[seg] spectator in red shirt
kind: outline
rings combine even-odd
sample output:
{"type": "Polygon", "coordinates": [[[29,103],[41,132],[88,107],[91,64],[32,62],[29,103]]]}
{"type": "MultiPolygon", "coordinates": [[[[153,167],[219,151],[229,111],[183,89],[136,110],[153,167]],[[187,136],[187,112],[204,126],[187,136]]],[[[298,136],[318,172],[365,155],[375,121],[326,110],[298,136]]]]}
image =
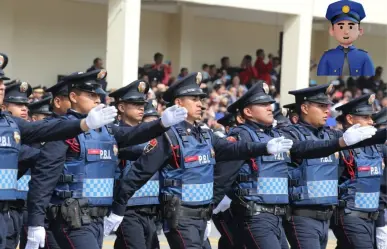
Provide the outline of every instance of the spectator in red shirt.
{"type": "Polygon", "coordinates": [[[250,55],[246,55],[243,59],[241,65],[241,71],[239,74],[240,79],[242,83],[242,84],[246,85],[250,83],[252,79],[258,79],[258,74],[256,68],[255,69],[252,65],[252,58],[250,55]]]}
{"type": "Polygon", "coordinates": [[[269,53],[268,61],[266,63],[265,58],[265,53],[263,49],[258,49],[256,52],[256,54],[257,58],[254,66],[256,69],[258,73],[258,79],[261,80],[265,81],[266,83],[270,85],[271,83],[271,77],[270,73],[272,72],[273,66],[272,61],[272,57],[269,53]]]}
{"type": "Polygon", "coordinates": [[[158,52],[154,56],[154,64],[152,64],[152,71],[156,71],[159,73],[156,75],[162,79],[158,79],[160,82],[166,85],[168,85],[168,81],[172,72],[171,66],[170,68],[171,63],[165,64],[163,64],[163,54],[162,54],[158,52]]]}

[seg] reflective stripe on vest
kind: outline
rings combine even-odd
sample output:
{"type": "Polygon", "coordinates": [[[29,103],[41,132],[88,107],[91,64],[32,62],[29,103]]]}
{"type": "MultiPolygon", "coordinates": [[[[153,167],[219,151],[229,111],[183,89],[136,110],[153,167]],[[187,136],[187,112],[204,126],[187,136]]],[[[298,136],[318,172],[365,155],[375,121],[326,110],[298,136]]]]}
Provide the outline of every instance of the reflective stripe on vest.
{"type": "Polygon", "coordinates": [[[193,135],[185,133],[185,128],[180,124],[171,127],[172,134],[176,137],[179,147],[180,156],[179,165],[180,168],[176,169],[175,166],[170,165],[161,169],[160,181],[161,193],[167,196],[171,196],[175,195],[180,197],[183,205],[191,206],[204,205],[212,203],[213,193],[213,180],[214,176],[213,172],[215,163],[215,156],[211,141],[211,137],[209,133],[205,131],[202,131],[200,142],[193,135]],[[169,185],[165,182],[169,182],[174,181],[180,184],[169,185]]]}
{"type": "MultiPolygon", "coordinates": [[[[99,131],[93,130],[78,135],[78,140],[80,148],[80,153],[78,158],[72,157],[66,158],[66,161],[63,174],[68,175],[72,175],[74,179],[72,183],[58,183],[55,190],[52,200],[53,204],[60,204],[69,194],[73,198],[87,198],[90,206],[108,206],[112,204],[113,198],[114,178],[118,160],[117,156],[118,150],[116,142],[113,135],[109,133],[107,128],[104,126],[99,131]]],[[[73,118],[71,115],[67,118],[73,118]]]]}
{"type": "Polygon", "coordinates": [[[0,200],[15,200],[17,192],[17,183],[18,163],[18,159],[19,153],[21,146],[20,144],[21,138],[20,132],[18,127],[14,120],[8,115],[0,114],[0,180],[0,200]]]}
{"type": "MultiPolygon", "coordinates": [[[[372,212],[377,211],[379,204],[380,188],[382,172],[382,160],[383,160],[375,146],[369,146],[364,148],[358,148],[350,151],[343,151],[342,154],[346,159],[347,162],[353,158],[352,166],[354,173],[352,176],[353,179],[348,179],[339,186],[343,193],[339,198],[346,201],[346,207],[353,210],[368,212],[372,212]]],[[[348,169],[351,165],[345,165],[344,160],[339,160],[341,164],[348,169]]]]}
{"type": "MultiPolygon", "coordinates": [[[[288,195],[288,164],[290,163],[290,159],[286,152],[279,154],[255,157],[254,162],[251,160],[247,160],[241,168],[239,172],[240,175],[237,181],[235,189],[237,195],[249,201],[253,201],[257,203],[268,204],[286,204],[289,202],[288,195]],[[245,176],[246,180],[242,180],[245,176]]],[[[271,136],[262,132],[257,132],[248,125],[242,125],[235,128],[236,129],[241,129],[247,131],[254,142],[266,143],[274,137],[280,137],[281,135],[276,130],[272,130],[274,136],[271,136]]]]}
{"type": "MultiPolygon", "coordinates": [[[[301,159],[301,163],[296,166],[298,167],[289,167],[289,173],[290,181],[289,194],[291,205],[335,205],[338,201],[338,153],[327,156],[327,157],[310,159],[301,159]]],[[[297,133],[301,141],[313,140],[315,141],[328,140],[330,139],[328,131],[323,130],[322,131],[323,139],[316,136],[307,128],[299,124],[290,127],[291,129],[297,133]]]]}
{"type": "Polygon", "coordinates": [[[30,170],[28,170],[17,182],[17,191],[18,189],[17,195],[17,199],[27,200],[28,189],[29,190],[28,184],[31,179],[30,170]]]}

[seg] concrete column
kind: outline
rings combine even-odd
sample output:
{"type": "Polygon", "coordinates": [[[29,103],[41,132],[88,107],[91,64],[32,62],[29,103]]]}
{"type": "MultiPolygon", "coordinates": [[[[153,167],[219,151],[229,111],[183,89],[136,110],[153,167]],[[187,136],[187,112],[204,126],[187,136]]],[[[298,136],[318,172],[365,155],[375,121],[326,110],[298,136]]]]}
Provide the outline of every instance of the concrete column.
{"type": "Polygon", "coordinates": [[[175,15],[171,15],[168,36],[170,39],[169,46],[170,56],[172,63],[173,75],[178,75],[179,71],[182,67],[185,67],[192,70],[193,66],[192,61],[192,53],[194,52],[192,48],[192,39],[193,35],[194,21],[194,17],[192,8],[183,4],[179,5],[179,12],[175,15]]]}
{"type": "Polygon", "coordinates": [[[9,61],[8,65],[5,69],[5,74],[11,78],[15,77],[13,74],[13,62],[14,56],[13,58],[14,40],[14,6],[12,0],[2,0],[0,3],[0,32],[1,36],[0,41],[0,52],[7,54],[9,61]]]}
{"type": "Polygon", "coordinates": [[[106,62],[108,74],[107,79],[110,88],[119,88],[128,84],[138,78],[139,43],[140,35],[141,0],[109,0],[108,17],[107,44],[107,51],[106,62]]]}
{"type": "Polygon", "coordinates": [[[294,96],[288,94],[288,91],[308,87],[309,83],[309,77],[310,55],[311,47],[312,25],[312,12],[300,14],[302,15],[288,17],[284,25],[283,54],[282,58],[281,77],[281,104],[283,105],[294,102],[294,96]]]}

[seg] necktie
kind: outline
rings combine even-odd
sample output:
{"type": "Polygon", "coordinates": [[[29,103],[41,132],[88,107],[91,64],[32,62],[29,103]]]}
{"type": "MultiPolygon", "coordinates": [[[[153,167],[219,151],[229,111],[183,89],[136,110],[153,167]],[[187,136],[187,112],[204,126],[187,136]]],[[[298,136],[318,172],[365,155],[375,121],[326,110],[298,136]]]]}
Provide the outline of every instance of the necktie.
{"type": "Polygon", "coordinates": [[[350,70],[348,61],[348,57],[347,55],[349,51],[349,48],[343,48],[344,54],[345,55],[344,58],[344,62],[341,75],[344,76],[349,76],[350,74],[350,70]]]}

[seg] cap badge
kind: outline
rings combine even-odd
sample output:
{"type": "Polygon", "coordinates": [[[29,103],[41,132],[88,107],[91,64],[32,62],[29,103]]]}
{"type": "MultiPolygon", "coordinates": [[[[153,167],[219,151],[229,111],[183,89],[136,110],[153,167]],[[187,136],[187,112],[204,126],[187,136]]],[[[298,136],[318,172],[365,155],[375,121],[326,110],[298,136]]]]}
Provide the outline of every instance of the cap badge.
{"type": "Polygon", "coordinates": [[[152,100],[152,104],[155,109],[157,108],[157,101],[156,100],[152,100]]]}
{"type": "Polygon", "coordinates": [[[142,81],[140,83],[139,81],[138,90],[140,93],[144,93],[146,88],[146,83],[142,81]]]}
{"type": "Polygon", "coordinates": [[[262,87],[265,93],[268,94],[269,94],[270,90],[269,89],[269,85],[268,87],[267,83],[264,82],[262,87]]]}
{"type": "Polygon", "coordinates": [[[325,94],[328,95],[332,93],[333,88],[333,84],[330,84],[326,90],[325,94]]]}
{"type": "Polygon", "coordinates": [[[350,7],[348,5],[344,5],[342,8],[342,12],[346,14],[350,12],[350,7]]]}
{"type": "Polygon", "coordinates": [[[23,93],[27,91],[28,89],[28,83],[26,82],[22,82],[20,85],[19,89],[21,93],[23,93]]]}
{"type": "Polygon", "coordinates": [[[371,94],[368,100],[368,104],[371,105],[374,103],[375,99],[375,94],[371,94]]]}
{"type": "Polygon", "coordinates": [[[1,69],[3,65],[5,60],[4,56],[0,55],[0,67],[1,69]]]}
{"type": "Polygon", "coordinates": [[[105,72],[107,71],[103,69],[101,70],[100,71],[97,75],[97,79],[100,80],[105,78],[107,72],[105,72]]]}
{"type": "Polygon", "coordinates": [[[202,81],[202,77],[203,79],[202,75],[201,71],[200,73],[199,71],[196,76],[196,83],[199,85],[202,81]]]}
{"type": "Polygon", "coordinates": [[[282,115],[286,117],[288,113],[288,110],[284,108],[281,108],[281,111],[282,115]]]}

